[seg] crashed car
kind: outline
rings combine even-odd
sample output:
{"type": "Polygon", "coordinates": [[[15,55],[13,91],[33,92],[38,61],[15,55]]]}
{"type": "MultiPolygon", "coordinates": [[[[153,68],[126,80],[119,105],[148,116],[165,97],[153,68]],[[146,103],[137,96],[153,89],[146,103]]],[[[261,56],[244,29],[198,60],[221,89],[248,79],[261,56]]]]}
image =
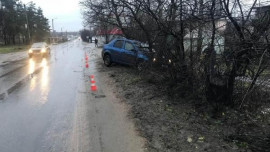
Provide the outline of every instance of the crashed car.
{"type": "Polygon", "coordinates": [[[44,42],[40,42],[38,43],[34,43],[31,47],[28,52],[28,54],[30,58],[37,55],[44,57],[48,57],[50,54],[50,49],[48,45],[46,45],[48,44],[44,42]]]}
{"type": "Polygon", "coordinates": [[[138,41],[125,39],[114,39],[108,44],[104,45],[102,52],[102,56],[105,66],[109,66],[113,63],[117,63],[135,66],[139,69],[137,70],[142,70],[146,64],[153,61],[154,60],[153,55],[154,52],[150,52],[148,47],[142,43],[138,41]]]}

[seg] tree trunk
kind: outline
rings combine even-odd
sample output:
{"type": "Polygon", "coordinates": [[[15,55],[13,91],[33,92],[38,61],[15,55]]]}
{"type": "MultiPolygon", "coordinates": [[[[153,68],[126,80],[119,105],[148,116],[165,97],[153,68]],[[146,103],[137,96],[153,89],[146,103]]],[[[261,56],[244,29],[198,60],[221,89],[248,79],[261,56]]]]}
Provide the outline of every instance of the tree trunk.
{"type": "Polygon", "coordinates": [[[193,49],[193,36],[191,28],[191,25],[190,28],[190,52],[189,56],[190,60],[189,71],[189,84],[193,92],[193,85],[194,71],[193,72],[194,68],[194,64],[193,49]]]}
{"type": "Polygon", "coordinates": [[[13,44],[16,45],[16,36],[14,34],[12,38],[13,38],[13,44]]]}
{"type": "MultiPolygon", "coordinates": [[[[202,23],[198,22],[198,34],[197,47],[196,61],[198,60],[201,54],[202,50],[203,36],[202,38],[203,30],[202,27],[204,26],[199,25],[200,24],[202,23]]],[[[203,0],[200,0],[199,3],[199,17],[203,18],[203,0]]]]}

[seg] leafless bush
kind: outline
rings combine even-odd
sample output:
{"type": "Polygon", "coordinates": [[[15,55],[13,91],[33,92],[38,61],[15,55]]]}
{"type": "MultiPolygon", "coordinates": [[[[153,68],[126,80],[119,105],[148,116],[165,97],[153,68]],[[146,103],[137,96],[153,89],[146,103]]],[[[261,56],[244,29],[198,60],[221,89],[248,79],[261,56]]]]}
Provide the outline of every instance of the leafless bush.
{"type": "Polygon", "coordinates": [[[270,9],[265,11],[261,11],[262,8],[257,7],[257,0],[253,1],[253,4],[248,5],[244,0],[196,0],[192,1],[186,0],[100,0],[96,1],[90,0],[83,0],[81,3],[84,9],[84,16],[87,24],[95,25],[96,29],[106,29],[114,27],[120,28],[126,37],[131,39],[135,39],[149,44],[149,49],[156,51],[158,66],[166,69],[164,73],[169,76],[174,87],[184,86],[186,92],[204,94],[205,98],[213,105],[223,106],[224,105],[233,106],[237,105],[241,107],[249,102],[247,101],[254,92],[257,83],[267,68],[269,69],[269,61],[270,54],[269,47],[270,9]],[[249,78],[251,81],[243,86],[238,86],[239,78],[249,78]],[[242,92],[238,95],[239,87],[242,92]]]}

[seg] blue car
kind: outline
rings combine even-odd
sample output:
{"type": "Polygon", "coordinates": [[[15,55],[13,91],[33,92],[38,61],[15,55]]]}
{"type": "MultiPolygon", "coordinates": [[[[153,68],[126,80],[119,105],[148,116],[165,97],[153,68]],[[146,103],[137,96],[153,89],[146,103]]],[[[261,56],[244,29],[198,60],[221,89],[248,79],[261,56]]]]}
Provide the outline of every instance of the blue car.
{"type": "Polygon", "coordinates": [[[137,66],[140,71],[142,67],[146,63],[151,60],[151,56],[148,48],[147,47],[143,47],[141,42],[136,41],[132,40],[124,39],[114,39],[108,44],[104,45],[102,53],[102,57],[105,65],[108,66],[109,66],[113,63],[127,64],[128,65],[137,66]]]}

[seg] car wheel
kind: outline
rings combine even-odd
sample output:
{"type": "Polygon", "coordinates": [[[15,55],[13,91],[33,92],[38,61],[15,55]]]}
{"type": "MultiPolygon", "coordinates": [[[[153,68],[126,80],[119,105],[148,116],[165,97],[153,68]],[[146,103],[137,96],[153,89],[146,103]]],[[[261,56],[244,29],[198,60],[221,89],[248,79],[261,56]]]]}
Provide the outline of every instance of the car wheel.
{"type": "Polygon", "coordinates": [[[104,64],[108,67],[112,64],[110,55],[106,54],[108,55],[105,55],[103,61],[104,59],[104,64]]]}

